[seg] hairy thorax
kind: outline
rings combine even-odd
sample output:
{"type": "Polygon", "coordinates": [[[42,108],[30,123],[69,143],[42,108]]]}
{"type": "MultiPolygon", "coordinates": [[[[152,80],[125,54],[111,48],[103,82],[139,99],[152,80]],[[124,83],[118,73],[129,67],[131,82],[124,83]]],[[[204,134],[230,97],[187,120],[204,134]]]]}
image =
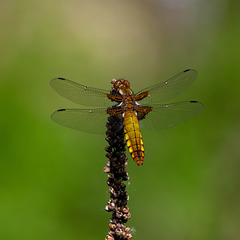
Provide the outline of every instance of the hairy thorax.
{"type": "Polygon", "coordinates": [[[125,112],[131,110],[135,112],[137,111],[138,107],[138,106],[135,100],[135,95],[133,94],[127,94],[127,93],[123,95],[122,102],[122,108],[123,112],[125,112]]]}

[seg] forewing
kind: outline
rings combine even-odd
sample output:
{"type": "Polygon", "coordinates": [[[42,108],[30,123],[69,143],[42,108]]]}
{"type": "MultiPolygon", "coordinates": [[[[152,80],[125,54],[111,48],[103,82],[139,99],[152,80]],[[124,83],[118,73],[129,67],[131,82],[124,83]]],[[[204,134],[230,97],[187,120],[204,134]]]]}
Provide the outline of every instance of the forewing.
{"type": "Polygon", "coordinates": [[[149,92],[149,95],[141,101],[141,104],[154,103],[161,103],[176,97],[177,96],[187,89],[194,81],[197,77],[197,73],[196,71],[192,69],[188,69],[176,75],[168,80],[164,82],[162,82],[148,88],[144,89],[136,94],[136,95],[140,94],[144,92],[149,92]]]}
{"type": "Polygon", "coordinates": [[[62,78],[55,78],[51,80],[51,85],[56,92],[75,103],[82,105],[88,106],[99,107],[110,106],[114,104],[107,98],[108,91],[100,89],[85,86],[75,82],[62,78]]]}
{"type": "Polygon", "coordinates": [[[67,127],[85,132],[90,133],[103,134],[106,132],[107,128],[105,127],[107,120],[107,118],[110,116],[106,113],[106,109],[61,109],[57,111],[56,111],[51,115],[51,119],[57,123],[66,127],[67,127]]]}
{"type": "MultiPolygon", "coordinates": [[[[181,102],[169,104],[154,104],[150,106],[154,109],[146,115],[144,119],[140,121],[140,126],[142,126],[144,130],[145,129],[150,129],[161,130],[176,126],[177,125],[197,115],[203,111],[204,107],[200,102],[194,101],[184,101],[186,102],[181,102]]],[[[145,105],[141,105],[142,108],[145,105]]]]}

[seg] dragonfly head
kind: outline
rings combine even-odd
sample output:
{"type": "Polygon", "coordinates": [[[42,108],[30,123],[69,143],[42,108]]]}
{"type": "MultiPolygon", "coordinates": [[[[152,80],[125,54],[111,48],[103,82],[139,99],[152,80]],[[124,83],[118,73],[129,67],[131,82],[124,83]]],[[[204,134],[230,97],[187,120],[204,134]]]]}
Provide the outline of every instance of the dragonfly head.
{"type": "Polygon", "coordinates": [[[113,85],[112,90],[114,90],[120,93],[121,95],[121,90],[123,89],[125,90],[130,88],[130,84],[129,81],[122,79],[117,79],[119,80],[114,79],[113,78],[111,82],[113,85]]]}

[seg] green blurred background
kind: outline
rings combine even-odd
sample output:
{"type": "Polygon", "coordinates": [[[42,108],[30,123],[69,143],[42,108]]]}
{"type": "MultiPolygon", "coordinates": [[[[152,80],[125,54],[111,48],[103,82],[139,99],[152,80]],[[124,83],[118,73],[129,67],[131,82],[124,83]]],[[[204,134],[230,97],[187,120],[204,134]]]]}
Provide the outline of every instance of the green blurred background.
{"type": "Polygon", "coordinates": [[[103,239],[107,233],[110,214],[105,212],[104,208],[109,198],[106,176],[103,171],[106,161],[104,148],[107,144],[104,136],[88,134],[61,127],[50,120],[50,114],[57,109],[67,107],[80,107],[58,95],[48,84],[53,77],[64,77],[89,86],[110,89],[111,78],[124,78],[130,80],[134,91],[167,79],[187,68],[195,68],[199,73],[198,79],[191,88],[178,98],[171,101],[192,100],[201,101],[205,106],[205,111],[195,118],[174,128],[159,132],[142,132],[145,145],[146,156],[144,166],[139,168],[129,156],[128,168],[130,179],[127,189],[130,196],[129,206],[132,217],[127,225],[133,229],[133,239],[192,240],[240,240],[240,92],[240,0],[139,0],[127,1],[105,0],[101,1],[93,0],[44,1],[16,0],[6,1],[0,0],[0,7],[0,175],[0,240],[33,240],[37,239],[52,240],[103,239]]]}

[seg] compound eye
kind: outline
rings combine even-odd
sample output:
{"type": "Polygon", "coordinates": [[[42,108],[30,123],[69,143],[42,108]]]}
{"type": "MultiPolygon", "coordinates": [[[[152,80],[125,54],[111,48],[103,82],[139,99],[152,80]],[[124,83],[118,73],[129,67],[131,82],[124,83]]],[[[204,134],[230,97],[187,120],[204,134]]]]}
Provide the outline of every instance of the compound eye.
{"type": "Polygon", "coordinates": [[[130,87],[130,84],[127,80],[125,83],[125,87],[128,88],[130,87]]]}

